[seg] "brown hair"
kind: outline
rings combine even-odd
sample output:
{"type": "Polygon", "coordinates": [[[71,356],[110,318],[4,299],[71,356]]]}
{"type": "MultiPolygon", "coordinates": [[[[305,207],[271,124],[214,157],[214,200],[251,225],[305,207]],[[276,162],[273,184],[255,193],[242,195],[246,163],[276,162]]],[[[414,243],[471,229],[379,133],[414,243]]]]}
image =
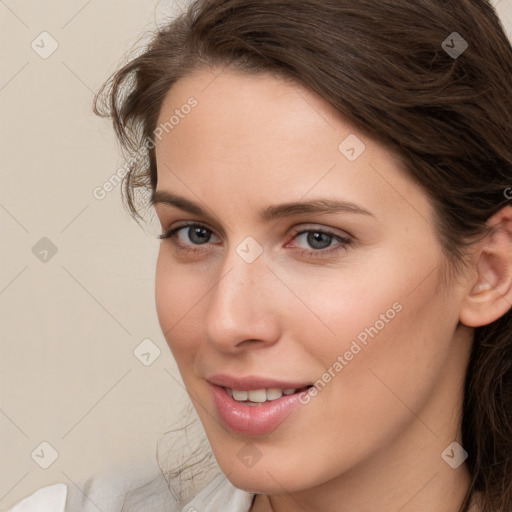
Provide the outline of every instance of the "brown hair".
{"type": "MultiPolygon", "coordinates": [[[[123,148],[143,155],[143,159],[132,160],[123,187],[125,203],[135,219],[140,218],[135,193],[138,189],[155,191],[157,180],[154,132],[164,96],[178,79],[203,66],[229,66],[251,73],[269,73],[307,85],[352,121],[357,127],[395,152],[409,176],[422,186],[435,208],[437,232],[451,269],[459,269],[469,244],[486,232],[485,221],[511,201],[512,171],[512,48],[496,13],[488,0],[223,0],[196,0],[177,18],[161,26],[143,52],[123,66],[102,86],[94,101],[95,114],[110,117],[123,148]],[[450,54],[449,48],[462,50],[460,35],[469,45],[462,54],[450,54]]],[[[462,438],[472,479],[462,510],[466,511],[476,490],[482,492],[482,512],[509,512],[512,508],[512,316],[510,310],[496,322],[476,329],[466,380],[462,424],[462,438]]]]}

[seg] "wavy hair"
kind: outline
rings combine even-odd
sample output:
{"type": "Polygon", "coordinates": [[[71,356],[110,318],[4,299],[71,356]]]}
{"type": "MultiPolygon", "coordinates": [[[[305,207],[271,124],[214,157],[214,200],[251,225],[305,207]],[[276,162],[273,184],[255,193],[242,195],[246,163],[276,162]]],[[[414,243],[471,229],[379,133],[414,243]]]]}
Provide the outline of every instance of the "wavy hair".
{"type": "MultiPolygon", "coordinates": [[[[488,0],[220,0],[195,0],[178,16],[160,25],[142,51],[113,73],[97,93],[93,107],[95,114],[110,118],[121,146],[131,155],[122,190],[126,207],[136,220],[143,219],[139,212],[149,204],[141,201],[138,192],[152,193],[156,187],[155,128],[164,97],[177,80],[204,66],[229,66],[247,73],[269,73],[304,85],[316,92],[363,131],[395,152],[408,176],[421,186],[435,207],[435,228],[451,270],[458,271],[470,244],[486,233],[486,220],[512,200],[512,48],[494,8],[488,0]],[[468,47],[460,54],[462,39],[468,47]]],[[[512,508],[512,316],[510,311],[492,324],[475,329],[471,357],[467,370],[461,425],[471,483],[460,512],[466,511],[478,490],[482,512],[510,512],[512,508]]]]}

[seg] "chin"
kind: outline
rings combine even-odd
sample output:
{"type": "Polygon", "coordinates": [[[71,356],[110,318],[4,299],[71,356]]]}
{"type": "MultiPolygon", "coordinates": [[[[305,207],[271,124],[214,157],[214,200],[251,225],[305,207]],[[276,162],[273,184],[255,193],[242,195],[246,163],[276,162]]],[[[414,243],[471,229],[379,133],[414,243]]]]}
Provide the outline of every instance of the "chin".
{"type": "MultiPolygon", "coordinates": [[[[302,474],[297,471],[297,467],[280,466],[276,466],[276,460],[272,465],[264,464],[262,460],[251,467],[245,467],[239,463],[237,458],[235,463],[232,458],[225,464],[218,464],[226,477],[234,486],[247,492],[261,494],[274,494],[286,492],[297,492],[309,488],[315,484],[310,470],[306,471],[302,474]]],[[[302,468],[308,468],[305,463],[302,468]]]]}
{"type": "Polygon", "coordinates": [[[260,474],[256,474],[251,471],[255,468],[251,468],[244,472],[231,473],[227,478],[234,486],[247,492],[259,494],[275,494],[282,493],[284,488],[288,492],[295,492],[300,490],[304,487],[297,486],[296,476],[294,476],[294,485],[290,485],[288,480],[281,478],[281,475],[274,476],[273,472],[267,473],[264,469],[260,474]]]}

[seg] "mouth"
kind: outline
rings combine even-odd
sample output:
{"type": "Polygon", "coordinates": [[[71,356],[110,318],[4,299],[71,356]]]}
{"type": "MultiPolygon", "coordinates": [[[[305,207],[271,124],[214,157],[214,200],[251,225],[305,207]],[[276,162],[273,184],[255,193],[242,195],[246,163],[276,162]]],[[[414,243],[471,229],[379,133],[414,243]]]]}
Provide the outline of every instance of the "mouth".
{"type": "Polygon", "coordinates": [[[234,387],[216,385],[209,382],[211,396],[219,418],[226,427],[233,432],[247,436],[257,436],[269,434],[286,420],[287,423],[293,422],[293,418],[307,413],[298,411],[308,409],[300,406],[308,402],[304,402],[304,396],[313,385],[307,385],[292,387],[261,387],[249,389],[241,389],[234,387]]]}
{"type": "Polygon", "coordinates": [[[291,394],[291,390],[295,391],[312,385],[312,382],[302,381],[286,381],[278,380],[273,378],[255,375],[239,376],[224,374],[215,374],[204,378],[210,383],[236,392],[247,391],[261,392],[274,389],[274,394],[277,393],[275,390],[280,390],[282,394],[291,394]]]}
{"type": "Polygon", "coordinates": [[[278,400],[284,396],[288,396],[297,394],[307,390],[313,386],[309,385],[298,388],[277,388],[277,387],[248,390],[238,390],[227,387],[221,386],[229,396],[233,398],[233,400],[248,406],[257,406],[266,402],[278,400]]]}

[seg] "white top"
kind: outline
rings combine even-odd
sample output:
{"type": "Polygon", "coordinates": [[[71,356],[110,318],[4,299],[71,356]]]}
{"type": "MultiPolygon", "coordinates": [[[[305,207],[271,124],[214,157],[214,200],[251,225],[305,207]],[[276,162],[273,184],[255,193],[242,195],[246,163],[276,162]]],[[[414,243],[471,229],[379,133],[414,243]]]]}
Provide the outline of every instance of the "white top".
{"type": "Polygon", "coordinates": [[[52,511],[57,512],[65,512],[65,505],[67,493],[67,489],[66,485],[62,483],[51,485],[38,490],[30,496],[24,499],[6,512],[48,512],[52,511]]]}
{"type": "Polygon", "coordinates": [[[97,512],[99,506],[102,512],[217,512],[249,512],[254,495],[233,486],[222,472],[209,482],[189,503],[181,507],[172,497],[171,492],[152,492],[151,486],[140,492],[134,491],[131,498],[121,497],[118,491],[113,487],[110,493],[91,496],[95,493],[80,494],[79,501],[69,500],[68,491],[69,487],[63,483],[59,483],[43,487],[5,512],[97,512]]]}

